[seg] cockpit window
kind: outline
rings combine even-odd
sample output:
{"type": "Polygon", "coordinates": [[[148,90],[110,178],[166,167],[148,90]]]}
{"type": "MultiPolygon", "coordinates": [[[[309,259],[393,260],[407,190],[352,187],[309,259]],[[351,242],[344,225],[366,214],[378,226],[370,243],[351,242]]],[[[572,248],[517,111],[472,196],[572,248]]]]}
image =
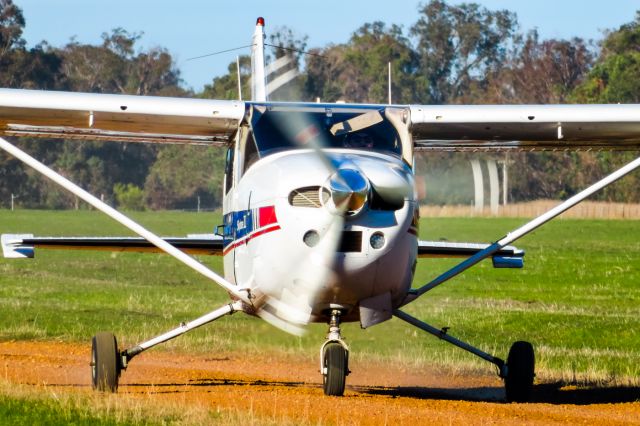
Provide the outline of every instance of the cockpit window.
{"type": "Polygon", "coordinates": [[[335,112],[331,113],[324,111],[305,112],[286,110],[267,110],[260,114],[256,114],[252,123],[253,135],[261,157],[284,150],[318,147],[323,148],[345,148],[382,151],[400,156],[402,152],[400,137],[392,124],[384,117],[383,112],[376,110],[367,110],[360,112],[335,112]]]}

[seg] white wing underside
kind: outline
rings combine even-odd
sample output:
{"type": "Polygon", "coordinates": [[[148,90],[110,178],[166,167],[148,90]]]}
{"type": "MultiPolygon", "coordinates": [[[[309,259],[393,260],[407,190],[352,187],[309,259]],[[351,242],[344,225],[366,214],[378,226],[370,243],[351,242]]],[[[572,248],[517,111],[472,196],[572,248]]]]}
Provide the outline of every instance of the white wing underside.
{"type": "MultiPolygon", "coordinates": [[[[0,89],[0,134],[18,136],[162,143],[182,143],[208,145],[224,144],[228,141],[245,115],[246,103],[237,101],[82,93],[9,89],[0,89]]],[[[407,109],[415,150],[517,150],[618,149],[631,150],[640,149],[640,105],[611,105],[430,105],[393,106],[407,109]]],[[[329,111],[361,109],[365,113],[374,109],[382,110],[387,105],[322,104],[329,111]]],[[[267,103],[271,107],[282,106],[288,108],[303,110],[311,106],[318,108],[319,104],[267,103]]]]}

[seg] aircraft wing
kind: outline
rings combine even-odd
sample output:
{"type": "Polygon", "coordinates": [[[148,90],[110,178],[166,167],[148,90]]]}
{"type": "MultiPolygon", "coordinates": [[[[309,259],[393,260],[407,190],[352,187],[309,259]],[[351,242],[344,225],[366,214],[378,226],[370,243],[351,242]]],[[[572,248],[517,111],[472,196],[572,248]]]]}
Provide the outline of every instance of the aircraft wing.
{"type": "MultiPolygon", "coordinates": [[[[163,253],[162,251],[145,239],[137,237],[35,237],[29,234],[4,234],[0,237],[4,258],[33,258],[35,254],[35,248],[49,249],[84,250],[93,250],[119,252],[130,252],[163,253]]],[[[193,235],[186,238],[162,238],[168,243],[189,254],[210,255],[222,255],[223,245],[222,237],[207,234],[203,235],[193,235]]]]}
{"type": "Polygon", "coordinates": [[[607,105],[431,105],[418,105],[410,106],[411,118],[411,128],[415,150],[503,150],[508,149],[531,150],[541,149],[548,150],[562,150],[573,149],[592,150],[611,149],[634,150],[640,148],[640,105],[633,104],[611,104],[607,105]]]}
{"type": "MultiPolygon", "coordinates": [[[[466,243],[447,242],[437,241],[418,241],[418,258],[450,258],[469,257],[488,247],[488,244],[466,243]]],[[[506,246],[493,254],[492,259],[494,268],[523,268],[523,263],[524,251],[513,246],[506,246]]]]}
{"type": "MultiPolygon", "coordinates": [[[[0,239],[4,258],[34,258],[36,249],[79,250],[90,250],[122,252],[162,253],[162,251],[145,239],[137,237],[36,237],[31,234],[1,234],[0,239]]],[[[434,241],[418,241],[418,258],[445,258],[468,257],[487,247],[487,244],[461,243],[434,241]]],[[[222,255],[223,249],[223,237],[211,234],[190,235],[185,238],[173,237],[165,237],[164,240],[186,253],[204,255],[222,255]]],[[[524,251],[511,246],[507,246],[494,254],[493,261],[495,267],[521,268],[523,264],[524,251]]]]}
{"type": "Polygon", "coordinates": [[[0,89],[0,135],[21,136],[137,142],[201,144],[205,145],[225,143],[234,131],[246,112],[244,102],[218,100],[83,93],[12,89],[0,89]]]}

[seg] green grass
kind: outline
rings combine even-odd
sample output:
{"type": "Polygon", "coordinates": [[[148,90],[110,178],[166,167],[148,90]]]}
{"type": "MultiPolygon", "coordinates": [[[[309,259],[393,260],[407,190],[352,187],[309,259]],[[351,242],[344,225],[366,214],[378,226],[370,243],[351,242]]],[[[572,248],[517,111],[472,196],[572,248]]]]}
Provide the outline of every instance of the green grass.
{"type": "Polygon", "coordinates": [[[54,399],[45,399],[35,400],[13,397],[5,395],[0,395],[0,424],[5,425],[19,426],[21,425],[28,426],[36,424],[45,425],[56,425],[56,424],[97,426],[123,424],[123,425],[134,423],[127,421],[118,422],[114,417],[103,417],[80,410],[77,406],[65,407],[54,399]]]}
{"type": "Polygon", "coordinates": [[[49,425],[99,426],[116,425],[167,425],[171,424],[184,425],[260,425],[295,424],[275,417],[265,417],[252,411],[225,410],[220,408],[212,409],[206,406],[188,405],[179,402],[161,401],[154,401],[130,395],[112,394],[62,392],[54,388],[18,385],[0,380],[0,425],[14,426],[49,425]]]}
{"type": "MultiPolygon", "coordinates": [[[[434,290],[428,298],[407,309],[421,318],[429,318],[436,324],[452,326],[451,332],[503,357],[512,341],[522,339],[532,341],[536,347],[538,358],[538,375],[542,378],[614,383],[638,383],[640,369],[635,361],[640,351],[639,329],[640,299],[640,221],[625,221],[560,220],[551,223],[519,241],[517,245],[527,250],[524,270],[495,270],[487,262],[434,290]]],[[[524,221],[516,219],[437,219],[427,222],[422,237],[436,239],[494,241],[524,221]]],[[[425,262],[419,270],[417,281],[426,281],[430,270],[443,270],[452,261],[425,262]]],[[[459,356],[446,349],[436,352],[436,358],[459,360],[459,356]]],[[[412,348],[408,351],[416,351],[416,357],[430,358],[430,347],[412,348]]]]}
{"type": "MultiPolygon", "coordinates": [[[[612,384],[640,384],[640,338],[640,221],[556,220],[515,244],[527,251],[524,270],[495,270],[487,261],[436,289],[405,310],[438,327],[449,326],[451,334],[505,358],[510,344],[516,340],[529,340],[536,346],[538,377],[544,380],[562,380],[612,384]]],[[[72,251],[39,251],[34,260],[0,260],[0,339],[58,339],[87,342],[96,331],[112,330],[125,345],[131,345],[215,309],[228,299],[221,289],[166,256],[149,254],[120,254],[72,251]]],[[[451,369],[492,371],[485,363],[396,319],[364,331],[356,324],[346,324],[343,331],[352,351],[353,368],[366,368],[367,361],[373,359],[410,365],[439,364],[451,369]]],[[[325,336],[326,325],[312,325],[308,334],[300,338],[287,335],[254,318],[236,314],[168,343],[161,351],[168,348],[189,351],[243,350],[249,354],[269,350],[300,354],[315,362],[318,348],[325,336]]],[[[96,212],[0,211],[0,233],[28,232],[41,235],[127,235],[120,226],[96,212]]],[[[424,219],[421,224],[422,239],[492,242],[525,221],[517,219],[440,219],[424,219]]],[[[211,232],[220,221],[220,215],[200,213],[134,213],[144,225],[163,235],[211,232]]],[[[444,259],[430,259],[419,262],[416,285],[423,283],[456,262],[444,259]]],[[[221,257],[200,257],[214,269],[222,271],[221,257]]]]}

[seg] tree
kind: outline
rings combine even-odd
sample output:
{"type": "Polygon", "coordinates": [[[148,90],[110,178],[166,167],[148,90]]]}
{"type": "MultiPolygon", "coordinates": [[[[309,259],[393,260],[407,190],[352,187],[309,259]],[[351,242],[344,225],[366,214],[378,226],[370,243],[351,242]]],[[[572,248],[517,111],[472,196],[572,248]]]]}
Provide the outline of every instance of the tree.
{"type": "Polygon", "coordinates": [[[305,100],[314,100],[319,99],[325,102],[333,102],[345,99],[345,78],[339,76],[343,75],[343,66],[345,54],[345,46],[340,45],[336,46],[332,46],[322,49],[317,48],[310,51],[314,56],[310,56],[307,60],[306,73],[304,86],[305,100]]]}
{"type": "Polygon", "coordinates": [[[26,183],[28,178],[25,169],[20,161],[7,155],[3,151],[0,155],[0,205],[5,208],[8,208],[10,202],[7,202],[13,194],[21,196],[21,197],[27,193],[26,188],[26,183]]]}
{"type": "Polygon", "coordinates": [[[486,76],[497,69],[504,63],[509,47],[515,40],[517,25],[517,19],[515,14],[506,10],[491,11],[474,3],[464,3],[456,6],[450,5],[441,0],[432,0],[420,9],[421,16],[410,32],[417,40],[417,53],[419,57],[420,93],[423,93],[422,102],[436,104],[451,103],[462,97],[475,87],[484,85],[486,76]]]}
{"type": "Polygon", "coordinates": [[[137,186],[130,184],[123,184],[117,183],[114,187],[114,192],[116,200],[118,206],[126,210],[140,211],[144,210],[144,192],[137,186]]]}
{"type": "Polygon", "coordinates": [[[85,92],[112,93],[126,93],[125,70],[125,59],[105,46],[98,46],[81,44],[73,40],[60,50],[59,55],[63,58],[62,72],[66,79],[67,89],[85,92]]]}
{"type": "Polygon", "coordinates": [[[0,0],[0,60],[8,53],[16,47],[23,47],[25,43],[21,37],[25,25],[25,21],[21,9],[16,6],[12,0],[0,0]]]}
{"type": "Polygon", "coordinates": [[[559,40],[555,39],[540,41],[537,31],[529,32],[523,44],[515,44],[515,50],[504,66],[491,76],[491,80],[487,90],[487,98],[490,103],[549,104],[566,103],[577,86],[581,84],[593,65],[594,57],[588,45],[581,38],[574,38],[570,40],[559,40]]]}
{"type": "MultiPolygon", "coordinates": [[[[239,99],[238,86],[237,62],[233,61],[228,66],[228,74],[214,78],[211,84],[205,86],[202,93],[198,95],[203,98],[216,99],[220,99],[235,100],[239,99]]],[[[249,55],[244,55],[239,57],[240,71],[240,75],[242,86],[242,92],[243,98],[249,97],[251,92],[250,86],[251,70],[251,60],[249,55]]]]}
{"type": "Polygon", "coordinates": [[[348,43],[344,45],[331,46],[323,50],[313,51],[323,56],[312,56],[307,60],[306,99],[313,100],[318,97],[325,101],[345,100],[351,102],[386,103],[388,90],[388,64],[391,63],[393,80],[392,92],[394,96],[393,101],[397,103],[416,102],[415,75],[418,64],[417,57],[399,26],[393,25],[389,28],[382,22],[366,23],[353,33],[348,43]]]}
{"type": "Polygon", "coordinates": [[[113,188],[116,183],[131,183],[139,186],[143,184],[149,169],[155,158],[155,150],[143,144],[110,142],[67,141],[63,144],[55,161],[55,167],[72,180],[79,183],[90,192],[108,199],[113,199],[113,188]]]}
{"type": "Polygon", "coordinates": [[[10,0],[0,0],[0,87],[54,89],[58,88],[60,60],[45,42],[41,43],[28,51],[25,47],[25,42],[22,38],[22,33],[25,25],[25,21],[21,10],[10,0]]]}
{"type": "Polygon", "coordinates": [[[620,27],[617,31],[609,32],[602,43],[601,54],[596,65],[589,74],[585,82],[575,91],[574,100],[589,103],[640,103],[640,81],[638,77],[640,73],[640,11],[638,11],[634,21],[620,27]]]}
{"type": "Polygon", "coordinates": [[[224,150],[220,148],[208,148],[196,146],[172,146],[161,147],[157,160],[153,165],[147,177],[144,188],[147,206],[153,209],[194,209],[197,204],[197,197],[201,198],[202,205],[209,208],[221,205],[222,179],[224,168],[224,150]]]}
{"type": "Polygon", "coordinates": [[[103,42],[101,46],[81,44],[73,40],[60,50],[59,54],[63,58],[62,71],[66,77],[68,89],[87,92],[116,93],[144,95],[163,94],[184,95],[189,94],[178,86],[181,82],[179,70],[175,67],[172,57],[165,49],[157,48],[135,53],[135,44],[141,38],[141,34],[127,32],[121,28],[116,28],[110,33],[102,33],[103,42]]]}
{"type": "MultiPolygon", "coordinates": [[[[188,93],[180,87],[179,71],[175,67],[172,57],[165,49],[155,48],[136,52],[136,44],[141,36],[118,28],[109,33],[102,33],[102,46],[78,44],[74,40],[58,51],[62,59],[62,71],[66,78],[65,85],[69,90],[91,92],[120,93],[142,95],[162,95],[183,96],[188,93]]],[[[149,144],[135,144],[100,142],[86,142],[70,141],[65,143],[56,161],[56,166],[93,193],[102,194],[108,201],[114,198],[114,191],[117,184],[143,187],[150,169],[155,161],[157,154],[157,147],[149,144]]]]}
{"type": "MultiPolygon", "coordinates": [[[[572,95],[572,101],[584,103],[640,103],[640,82],[638,78],[640,74],[640,11],[638,11],[634,21],[621,26],[618,30],[608,32],[602,42],[600,55],[595,65],[582,84],[577,87],[572,95]]],[[[634,173],[604,190],[600,195],[600,199],[619,201],[640,201],[640,176],[634,173]]],[[[598,153],[594,160],[595,168],[599,174],[609,173],[637,156],[637,153],[617,152],[598,153]]]]}
{"type": "Polygon", "coordinates": [[[181,82],[179,70],[174,67],[173,60],[171,56],[166,49],[160,48],[153,48],[146,52],[139,53],[130,63],[127,72],[128,78],[127,87],[127,91],[139,95],[153,94],[167,96],[183,96],[188,93],[179,86],[181,82]]]}

